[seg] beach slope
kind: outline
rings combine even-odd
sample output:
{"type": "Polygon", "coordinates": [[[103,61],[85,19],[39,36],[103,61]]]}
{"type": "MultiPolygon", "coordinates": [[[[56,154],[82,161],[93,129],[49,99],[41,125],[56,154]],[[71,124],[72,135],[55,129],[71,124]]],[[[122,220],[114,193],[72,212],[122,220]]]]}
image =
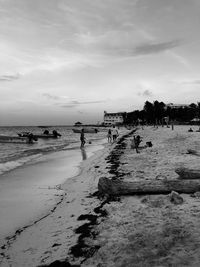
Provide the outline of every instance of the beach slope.
{"type": "Polygon", "coordinates": [[[173,202],[170,194],[148,194],[128,196],[118,196],[100,195],[97,191],[99,178],[104,177],[125,182],[140,181],[149,181],[173,179],[179,179],[178,174],[174,171],[178,168],[199,168],[200,159],[198,155],[200,151],[199,136],[198,132],[189,133],[185,126],[176,126],[173,132],[171,128],[161,127],[157,128],[149,127],[138,129],[136,134],[142,135],[143,141],[138,154],[132,146],[133,133],[129,132],[119,139],[117,144],[107,146],[82,164],[81,173],[64,184],[66,195],[61,203],[54,209],[50,215],[23,231],[2,250],[2,266],[96,266],[100,267],[129,266],[199,266],[200,260],[200,193],[179,195],[182,201],[178,203],[173,202]],[[146,147],[145,143],[151,141],[153,145],[152,147],[146,147]],[[190,153],[194,150],[198,153],[190,153]]]}

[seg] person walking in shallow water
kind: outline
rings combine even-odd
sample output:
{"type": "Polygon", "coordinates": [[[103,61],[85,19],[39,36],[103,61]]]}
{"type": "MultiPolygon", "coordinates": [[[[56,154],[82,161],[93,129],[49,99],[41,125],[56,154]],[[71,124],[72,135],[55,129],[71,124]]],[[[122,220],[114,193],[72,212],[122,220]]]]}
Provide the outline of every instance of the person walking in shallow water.
{"type": "Polygon", "coordinates": [[[80,137],[81,143],[81,147],[84,147],[85,143],[84,128],[83,130],[82,128],[80,137]]]}
{"type": "Polygon", "coordinates": [[[112,141],[112,133],[110,128],[108,131],[107,137],[108,139],[108,143],[111,143],[112,141]]]}

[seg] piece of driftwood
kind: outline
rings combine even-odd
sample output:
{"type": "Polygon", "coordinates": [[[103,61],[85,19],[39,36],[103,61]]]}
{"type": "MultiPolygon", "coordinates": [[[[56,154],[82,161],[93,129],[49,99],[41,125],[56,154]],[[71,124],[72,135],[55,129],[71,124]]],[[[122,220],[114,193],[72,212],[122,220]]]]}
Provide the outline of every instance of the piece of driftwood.
{"type": "Polygon", "coordinates": [[[193,193],[197,191],[200,191],[200,180],[183,180],[179,179],[175,180],[165,180],[167,179],[159,180],[144,180],[128,182],[119,180],[118,179],[114,180],[109,179],[105,177],[101,177],[99,180],[98,184],[98,188],[99,192],[103,194],[114,195],[122,195],[145,194],[164,194],[172,192],[170,191],[175,191],[179,193],[193,193]]]}
{"type": "Polygon", "coordinates": [[[178,168],[175,171],[179,176],[181,179],[200,179],[200,169],[193,169],[182,167],[178,168]]]}
{"type": "Polygon", "coordinates": [[[200,156],[200,153],[197,151],[192,149],[188,149],[187,152],[187,154],[191,154],[196,156],[200,156]]]}

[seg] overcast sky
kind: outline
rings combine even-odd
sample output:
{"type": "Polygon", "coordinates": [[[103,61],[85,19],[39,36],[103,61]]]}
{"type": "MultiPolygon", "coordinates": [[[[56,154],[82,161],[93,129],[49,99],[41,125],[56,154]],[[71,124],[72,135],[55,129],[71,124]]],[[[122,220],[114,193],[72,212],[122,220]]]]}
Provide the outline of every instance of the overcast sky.
{"type": "Polygon", "coordinates": [[[78,120],[85,123],[103,121],[103,110],[112,112],[123,111],[131,111],[135,109],[142,109],[145,101],[152,101],[156,100],[184,104],[200,101],[200,0],[194,0],[0,0],[0,125],[45,125],[72,124],[78,120]]]}

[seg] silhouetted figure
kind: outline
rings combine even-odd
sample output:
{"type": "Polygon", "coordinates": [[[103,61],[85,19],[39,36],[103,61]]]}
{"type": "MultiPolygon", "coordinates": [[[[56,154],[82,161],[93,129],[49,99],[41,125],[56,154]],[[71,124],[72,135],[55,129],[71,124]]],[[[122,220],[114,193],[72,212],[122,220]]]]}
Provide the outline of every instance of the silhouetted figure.
{"type": "Polygon", "coordinates": [[[147,148],[148,147],[152,147],[153,145],[151,141],[147,142],[146,143],[147,148]]]}
{"type": "Polygon", "coordinates": [[[84,147],[85,143],[84,129],[82,129],[81,132],[80,137],[81,143],[81,147],[84,147]]]}
{"type": "Polygon", "coordinates": [[[43,134],[48,135],[49,133],[48,129],[47,131],[46,129],[43,133],[43,134]]]}
{"type": "Polygon", "coordinates": [[[108,143],[111,143],[112,141],[112,133],[110,128],[108,131],[107,137],[108,139],[108,143]]]}
{"type": "Polygon", "coordinates": [[[139,153],[139,149],[138,151],[139,146],[142,141],[141,137],[139,136],[141,135],[137,135],[136,138],[134,135],[134,142],[135,148],[137,153],[139,153]]]}
{"type": "Polygon", "coordinates": [[[116,128],[115,127],[114,125],[112,131],[112,136],[113,142],[115,142],[117,138],[118,134],[118,132],[116,128]]]}
{"type": "Polygon", "coordinates": [[[60,134],[55,130],[53,130],[52,133],[54,136],[56,138],[61,136],[61,134],[60,134]]]}
{"type": "Polygon", "coordinates": [[[31,133],[29,133],[27,137],[28,141],[27,139],[27,143],[31,144],[34,142],[32,141],[37,141],[37,138],[31,133]]]}

